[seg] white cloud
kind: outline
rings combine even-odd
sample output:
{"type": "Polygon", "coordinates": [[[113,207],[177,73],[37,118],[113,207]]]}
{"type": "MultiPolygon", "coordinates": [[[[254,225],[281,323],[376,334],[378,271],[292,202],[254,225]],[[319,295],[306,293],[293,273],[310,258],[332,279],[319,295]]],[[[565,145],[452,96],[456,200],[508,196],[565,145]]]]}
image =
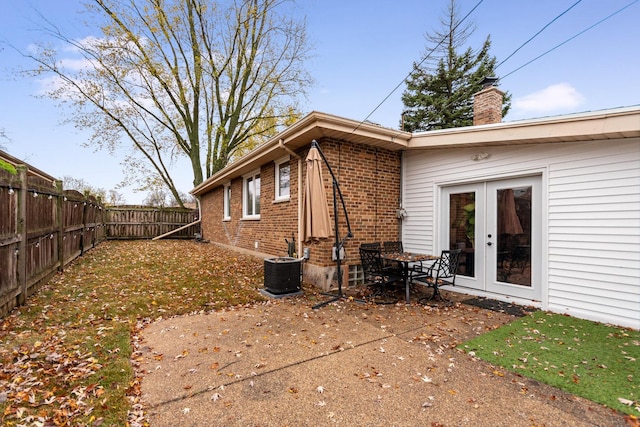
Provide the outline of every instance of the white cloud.
{"type": "Polygon", "coordinates": [[[585,100],[584,96],[568,83],[559,83],[520,98],[516,98],[512,103],[514,108],[523,112],[546,113],[557,112],[561,110],[573,110],[580,106],[585,100]]]}

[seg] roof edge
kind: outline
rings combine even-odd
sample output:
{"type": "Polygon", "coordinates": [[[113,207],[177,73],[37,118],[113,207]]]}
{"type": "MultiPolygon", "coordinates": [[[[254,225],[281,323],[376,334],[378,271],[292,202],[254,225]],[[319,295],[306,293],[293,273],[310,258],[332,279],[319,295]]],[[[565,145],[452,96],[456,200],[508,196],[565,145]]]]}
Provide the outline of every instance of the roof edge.
{"type": "MultiPolygon", "coordinates": [[[[255,162],[272,154],[274,150],[283,150],[281,144],[285,146],[308,135],[313,134],[315,130],[324,129],[330,129],[343,132],[354,137],[362,137],[377,138],[381,140],[390,141],[400,149],[405,149],[411,137],[411,133],[385,127],[373,123],[353,120],[339,116],[316,111],[312,111],[294,124],[288,127],[267,141],[213,175],[190,191],[192,195],[196,196],[204,193],[213,188],[219,186],[222,181],[241,175],[241,171],[245,169],[255,162]]],[[[306,143],[301,145],[311,144],[311,139],[306,143]]],[[[299,148],[299,142],[296,146],[290,148],[299,148]]]]}
{"type": "Polygon", "coordinates": [[[640,106],[632,106],[591,112],[579,113],[516,121],[429,131],[413,134],[408,144],[408,149],[440,148],[479,144],[514,142],[544,142],[573,141],[581,139],[596,139],[616,134],[623,134],[627,137],[640,136],[640,106]]]}

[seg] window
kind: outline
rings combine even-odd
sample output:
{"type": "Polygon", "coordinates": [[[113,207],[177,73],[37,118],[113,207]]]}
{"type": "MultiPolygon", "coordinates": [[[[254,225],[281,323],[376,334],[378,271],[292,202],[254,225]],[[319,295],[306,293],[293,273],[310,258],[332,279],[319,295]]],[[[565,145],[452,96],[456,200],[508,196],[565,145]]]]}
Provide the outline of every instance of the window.
{"type": "Polygon", "coordinates": [[[224,196],[223,203],[223,220],[227,220],[231,219],[231,184],[229,183],[223,186],[223,198],[224,196]]]}
{"type": "Polygon", "coordinates": [[[364,271],[361,265],[350,265],[348,268],[348,287],[353,287],[364,284],[364,271]]]}
{"type": "Polygon", "coordinates": [[[243,188],[244,192],[243,203],[243,217],[251,219],[260,219],[260,171],[258,170],[250,174],[245,176],[243,180],[243,188]]]}
{"type": "Polygon", "coordinates": [[[285,157],[275,161],[275,200],[277,201],[290,200],[290,175],[291,169],[289,156],[285,157]]]}

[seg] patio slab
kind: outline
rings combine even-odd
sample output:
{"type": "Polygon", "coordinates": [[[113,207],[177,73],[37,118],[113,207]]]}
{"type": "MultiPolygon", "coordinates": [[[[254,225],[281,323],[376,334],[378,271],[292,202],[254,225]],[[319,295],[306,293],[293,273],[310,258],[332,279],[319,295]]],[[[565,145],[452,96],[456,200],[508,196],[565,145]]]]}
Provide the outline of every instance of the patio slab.
{"type": "Polygon", "coordinates": [[[325,425],[368,426],[464,425],[559,426],[625,425],[623,417],[604,407],[553,388],[499,369],[456,350],[457,343],[516,319],[513,315],[458,303],[451,307],[426,307],[415,305],[372,306],[343,300],[313,311],[314,298],[299,297],[217,312],[164,319],[153,322],[142,331],[139,369],[142,374],[143,405],[151,426],[321,426],[325,425]]]}

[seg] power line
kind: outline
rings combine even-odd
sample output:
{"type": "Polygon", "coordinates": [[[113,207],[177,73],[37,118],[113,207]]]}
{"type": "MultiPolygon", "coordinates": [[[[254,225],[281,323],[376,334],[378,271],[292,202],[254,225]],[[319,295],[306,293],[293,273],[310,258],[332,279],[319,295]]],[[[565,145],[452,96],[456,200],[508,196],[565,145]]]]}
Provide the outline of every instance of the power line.
{"type": "Polygon", "coordinates": [[[495,68],[496,69],[502,65],[522,48],[535,38],[540,34],[553,23],[582,1],[583,0],[578,0],[566,10],[557,16],[551,21],[547,24],[535,34],[520,46],[506,58],[498,64],[495,68]]]}
{"type": "Polygon", "coordinates": [[[607,20],[631,6],[636,3],[640,0],[635,0],[628,4],[604,18],[592,25],[559,44],[548,50],[540,55],[529,61],[500,78],[503,79],[509,76],[551,52],[562,46],[570,41],[574,39],[607,20]]]}
{"type": "MultiPolygon", "coordinates": [[[[368,120],[370,116],[378,110],[399,87],[410,77],[412,72],[424,63],[435,51],[457,28],[461,24],[477,9],[484,0],[480,0],[450,32],[447,36],[446,36],[417,64],[413,68],[385,97],[364,119],[359,122],[357,126],[353,129],[352,133],[356,131],[364,122],[368,120]]],[[[544,56],[583,34],[593,28],[621,12],[636,3],[640,0],[633,0],[633,1],[587,28],[559,44],[550,49],[500,78],[501,80],[509,76],[544,56]]],[[[561,17],[581,2],[583,0],[578,0],[568,8],[549,22],[535,34],[516,49],[506,58],[497,65],[494,69],[496,69],[504,63],[561,17]]],[[[449,103],[442,108],[446,108],[451,104],[449,103]]]]}
{"type": "Polygon", "coordinates": [[[430,52],[417,64],[413,68],[397,85],[393,88],[377,106],[362,120],[358,124],[354,129],[352,133],[356,131],[375,111],[382,106],[395,91],[410,77],[412,72],[422,65],[435,51],[457,28],[461,24],[477,9],[484,0],[480,0],[451,30],[448,34],[444,36],[436,46],[432,48],[430,52]]]}
{"type": "MultiPolygon", "coordinates": [[[[500,77],[499,80],[501,80],[530,64],[538,59],[563,45],[610,18],[636,3],[640,0],[635,0],[613,13],[604,18],[582,31],[552,48],[521,66],[512,71],[504,76],[500,77]]],[[[533,36],[519,47],[515,51],[499,64],[495,67],[496,69],[519,50],[532,40],[554,22],[583,0],[579,0],[552,20],[533,36]]],[[[445,105],[439,110],[441,111],[449,107],[455,100],[452,100],[445,105]]],[[[479,83],[480,81],[474,83],[479,83]]]]}

